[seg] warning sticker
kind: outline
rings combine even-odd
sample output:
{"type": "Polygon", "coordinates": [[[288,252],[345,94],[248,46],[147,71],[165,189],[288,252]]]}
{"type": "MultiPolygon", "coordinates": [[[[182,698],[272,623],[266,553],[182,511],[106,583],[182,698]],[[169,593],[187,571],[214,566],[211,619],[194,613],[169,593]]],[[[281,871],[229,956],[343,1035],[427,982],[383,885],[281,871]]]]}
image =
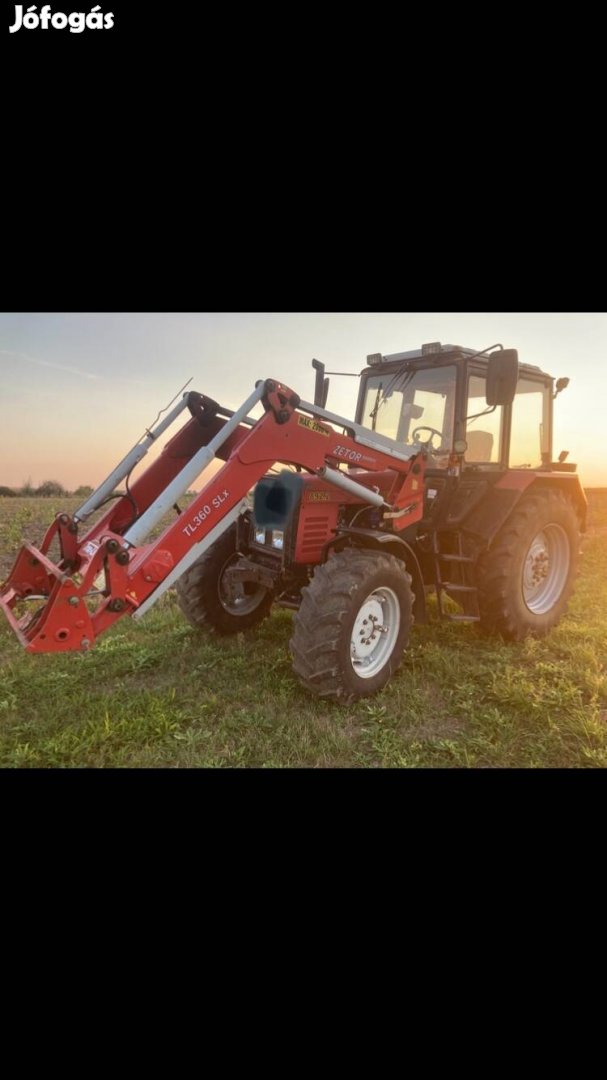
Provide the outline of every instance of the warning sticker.
{"type": "Polygon", "coordinates": [[[306,428],[314,432],[328,437],[332,434],[336,433],[324,427],[316,421],[305,416],[301,415],[298,418],[298,425],[306,428]]]}

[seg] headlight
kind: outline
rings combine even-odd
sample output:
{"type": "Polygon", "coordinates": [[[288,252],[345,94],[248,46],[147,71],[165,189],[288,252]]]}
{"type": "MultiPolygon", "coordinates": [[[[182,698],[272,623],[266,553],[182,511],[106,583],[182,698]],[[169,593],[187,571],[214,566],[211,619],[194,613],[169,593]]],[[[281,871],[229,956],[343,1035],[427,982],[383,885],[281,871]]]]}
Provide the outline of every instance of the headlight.
{"type": "Polygon", "coordinates": [[[255,543],[262,545],[269,546],[279,550],[283,550],[284,535],[283,531],[275,530],[266,530],[262,528],[255,528],[254,533],[254,537],[255,543]]]}

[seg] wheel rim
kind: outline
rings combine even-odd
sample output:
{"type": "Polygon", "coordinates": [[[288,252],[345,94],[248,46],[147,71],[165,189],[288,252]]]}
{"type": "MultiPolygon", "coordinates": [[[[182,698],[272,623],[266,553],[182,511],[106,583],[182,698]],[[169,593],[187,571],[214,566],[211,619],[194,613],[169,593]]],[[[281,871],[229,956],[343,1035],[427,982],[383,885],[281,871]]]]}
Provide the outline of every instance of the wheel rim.
{"type": "Polygon", "coordinates": [[[523,565],[523,595],[525,603],[529,610],[537,615],[545,614],[553,608],[562,594],[568,578],[570,562],[570,548],[567,534],[561,526],[553,523],[545,526],[534,538],[527,552],[523,565]]]}
{"type": "Polygon", "coordinates": [[[221,604],[225,611],[234,616],[244,616],[256,610],[266,595],[266,589],[262,586],[247,582],[243,582],[234,586],[235,591],[233,596],[229,595],[225,582],[224,575],[228,567],[239,560],[239,555],[235,552],[224,564],[219,575],[218,586],[218,593],[221,604]]]}
{"type": "Polygon", "coordinates": [[[351,638],[351,663],[356,675],[363,679],[371,678],[380,672],[388,662],[393,652],[400,628],[400,605],[396,594],[391,588],[381,587],[373,591],[361,605],[354,622],[351,638]]]}

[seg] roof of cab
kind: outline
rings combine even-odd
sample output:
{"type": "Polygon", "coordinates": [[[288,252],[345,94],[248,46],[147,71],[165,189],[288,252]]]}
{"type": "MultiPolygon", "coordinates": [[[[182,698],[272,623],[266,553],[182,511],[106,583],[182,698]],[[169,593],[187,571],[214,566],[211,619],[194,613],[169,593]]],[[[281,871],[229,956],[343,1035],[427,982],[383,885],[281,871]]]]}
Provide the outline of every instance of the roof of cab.
{"type": "MultiPolygon", "coordinates": [[[[421,359],[426,359],[444,354],[457,353],[470,357],[474,356],[478,356],[478,350],[471,348],[450,344],[441,345],[440,352],[424,353],[421,348],[419,349],[382,356],[382,363],[391,364],[397,362],[406,362],[421,359]]],[[[543,372],[539,366],[520,363],[520,370],[544,374],[548,378],[552,377],[543,372]]],[[[365,367],[365,371],[370,371],[379,365],[365,367]]]]}

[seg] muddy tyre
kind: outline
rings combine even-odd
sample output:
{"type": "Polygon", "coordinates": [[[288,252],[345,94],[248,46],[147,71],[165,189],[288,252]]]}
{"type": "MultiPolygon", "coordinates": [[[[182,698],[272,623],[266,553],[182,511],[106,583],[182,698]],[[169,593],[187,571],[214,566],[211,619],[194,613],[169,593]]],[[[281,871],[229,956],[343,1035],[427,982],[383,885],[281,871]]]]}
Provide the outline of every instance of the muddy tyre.
{"type": "Polygon", "coordinates": [[[561,490],[545,490],[523,497],[493,542],[490,549],[479,561],[478,573],[480,625],[483,632],[500,635],[507,640],[520,640],[529,634],[544,636],[558,623],[565,611],[574,586],[578,568],[580,535],[578,519],[573,506],[561,490]]]}
{"type": "Polygon", "coordinates": [[[290,644],[294,670],[305,688],[322,697],[339,699],[345,702],[373,695],[385,686],[400,664],[413,620],[412,614],[413,596],[410,577],[400,559],[380,552],[347,548],[316,568],[312,581],[303,589],[301,606],[294,617],[294,632],[290,644]]]}
{"type": "Polygon", "coordinates": [[[184,615],[193,626],[221,635],[228,635],[249,629],[261,622],[270,612],[273,596],[267,589],[254,583],[242,583],[238,597],[230,598],[225,585],[224,576],[226,569],[239,559],[236,549],[236,525],[234,525],[207,550],[182,576],[175,585],[179,605],[184,615]]]}

